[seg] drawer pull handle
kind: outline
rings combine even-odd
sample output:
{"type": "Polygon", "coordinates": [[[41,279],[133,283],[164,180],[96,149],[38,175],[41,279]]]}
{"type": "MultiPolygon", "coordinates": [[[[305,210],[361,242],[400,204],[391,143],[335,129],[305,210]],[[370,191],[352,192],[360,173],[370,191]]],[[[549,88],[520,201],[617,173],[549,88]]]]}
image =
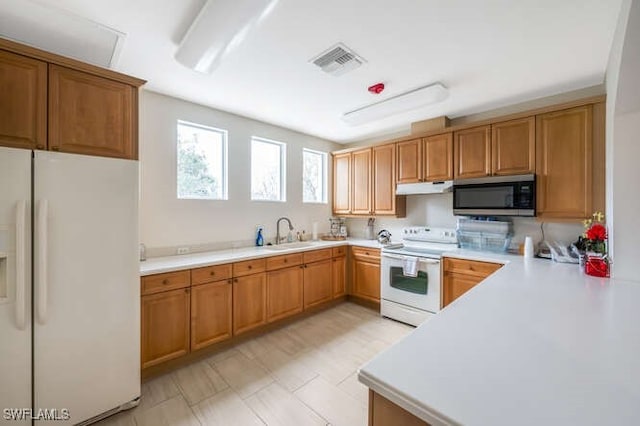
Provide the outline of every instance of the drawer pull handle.
{"type": "Polygon", "coordinates": [[[238,279],[234,279],[234,282],[237,283],[238,283],[238,279]]]}
{"type": "Polygon", "coordinates": [[[233,283],[232,282],[232,279],[228,279],[227,282],[229,284],[233,283]]]}
{"type": "Polygon", "coordinates": [[[252,269],[252,265],[248,265],[248,269],[251,270],[252,269]]]}
{"type": "Polygon", "coordinates": [[[286,263],[289,261],[286,259],[285,258],[283,262],[286,263]]]}
{"type": "Polygon", "coordinates": [[[169,280],[168,279],[164,279],[162,282],[163,285],[165,285],[169,284],[169,280]]]}

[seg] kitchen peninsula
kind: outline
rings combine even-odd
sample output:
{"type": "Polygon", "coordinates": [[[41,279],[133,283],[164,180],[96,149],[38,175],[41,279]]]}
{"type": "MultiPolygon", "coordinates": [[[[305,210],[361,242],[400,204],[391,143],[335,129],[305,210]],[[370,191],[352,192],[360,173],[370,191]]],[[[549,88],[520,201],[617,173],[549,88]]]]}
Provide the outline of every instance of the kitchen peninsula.
{"type": "MultiPolygon", "coordinates": [[[[383,397],[383,408],[403,409],[430,425],[464,424],[469,425],[524,425],[557,424],[574,425],[633,424],[640,412],[640,312],[637,308],[640,288],[636,283],[619,280],[594,278],[582,274],[577,266],[511,256],[501,260],[508,263],[404,339],[363,366],[359,373],[359,380],[370,388],[370,403],[383,397]]],[[[385,425],[384,415],[376,416],[376,403],[370,409],[370,425],[385,425]]],[[[447,256],[469,258],[468,253],[461,251],[447,256]]],[[[494,262],[502,259],[488,255],[494,262]]]]}

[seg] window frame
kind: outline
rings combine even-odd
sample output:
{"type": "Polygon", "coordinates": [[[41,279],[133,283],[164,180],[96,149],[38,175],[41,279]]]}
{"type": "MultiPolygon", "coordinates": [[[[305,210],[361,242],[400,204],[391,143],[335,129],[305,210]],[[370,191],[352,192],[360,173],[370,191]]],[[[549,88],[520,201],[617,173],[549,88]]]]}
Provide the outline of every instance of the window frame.
{"type": "Polygon", "coordinates": [[[217,201],[228,201],[228,169],[228,136],[229,132],[227,130],[211,126],[180,119],[178,119],[176,123],[176,156],[175,160],[176,172],[175,178],[176,188],[176,198],[180,200],[217,201]],[[221,191],[222,193],[220,198],[210,198],[189,196],[187,197],[181,197],[179,193],[178,176],[179,171],[178,168],[179,154],[178,129],[180,125],[218,133],[222,136],[222,152],[221,156],[222,162],[222,186],[221,191]]]}
{"type": "Polygon", "coordinates": [[[302,172],[301,176],[303,181],[302,184],[302,204],[328,204],[328,154],[329,153],[309,148],[303,148],[302,165],[302,172]],[[305,201],[304,196],[304,175],[305,171],[304,166],[304,157],[305,153],[315,154],[319,154],[322,159],[321,174],[322,172],[322,192],[321,201],[305,201]]]}
{"type": "Polygon", "coordinates": [[[287,172],[286,174],[287,164],[286,162],[287,158],[286,153],[287,147],[287,143],[271,139],[253,135],[250,140],[250,201],[261,202],[268,202],[287,203],[287,172]],[[254,154],[253,146],[254,142],[264,143],[278,146],[280,150],[280,193],[279,199],[274,200],[272,199],[260,199],[254,198],[253,189],[253,168],[254,154]]]}

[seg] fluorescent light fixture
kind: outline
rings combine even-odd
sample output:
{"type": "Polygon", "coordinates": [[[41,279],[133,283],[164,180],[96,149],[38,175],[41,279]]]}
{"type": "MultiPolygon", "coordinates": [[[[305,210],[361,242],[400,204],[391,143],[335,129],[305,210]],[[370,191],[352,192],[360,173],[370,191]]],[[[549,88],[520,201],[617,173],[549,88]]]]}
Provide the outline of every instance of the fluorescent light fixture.
{"type": "Polygon", "coordinates": [[[448,94],[447,88],[440,83],[436,83],[412,90],[389,98],[373,104],[356,109],[346,113],[341,117],[344,122],[350,125],[355,126],[397,114],[415,109],[431,104],[439,102],[447,98],[448,94]]]}
{"type": "Polygon", "coordinates": [[[203,73],[212,73],[220,64],[224,57],[237,47],[242,42],[249,32],[260,24],[272,11],[279,0],[208,0],[188,30],[175,54],[176,60],[187,67],[203,73]]]}

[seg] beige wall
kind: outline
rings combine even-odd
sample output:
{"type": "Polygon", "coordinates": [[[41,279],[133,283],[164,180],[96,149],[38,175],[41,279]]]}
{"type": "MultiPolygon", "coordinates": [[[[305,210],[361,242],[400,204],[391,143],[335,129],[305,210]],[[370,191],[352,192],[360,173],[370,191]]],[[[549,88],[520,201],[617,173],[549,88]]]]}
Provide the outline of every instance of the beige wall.
{"type": "MultiPolygon", "coordinates": [[[[147,245],[150,254],[170,254],[162,247],[190,246],[194,249],[229,247],[231,243],[248,244],[254,239],[256,225],[265,225],[267,237],[275,236],[275,221],[281,216],[288,216],[296,228],[311,231],[312,222],[317,221],[321,230],[328,230],[328,219],[331,215],[331,204],[302,204],[302,148],[306,147],[327,152],[337,149],[337,144],[285,129],[148,91],[141,93],[140,136],[141,183],[140,222],[141,241],[147,245]],[[176,122],[179,119],[228,130],[228,156],[229,172],[228,201],[180,200],[176,198],[176,122]],[[250,138],[255,135],[287,143],[287,203],[250,201],[250,138]]],[[[331,162],[329,156],[329,186],[331,183],[331,162]]]]}

